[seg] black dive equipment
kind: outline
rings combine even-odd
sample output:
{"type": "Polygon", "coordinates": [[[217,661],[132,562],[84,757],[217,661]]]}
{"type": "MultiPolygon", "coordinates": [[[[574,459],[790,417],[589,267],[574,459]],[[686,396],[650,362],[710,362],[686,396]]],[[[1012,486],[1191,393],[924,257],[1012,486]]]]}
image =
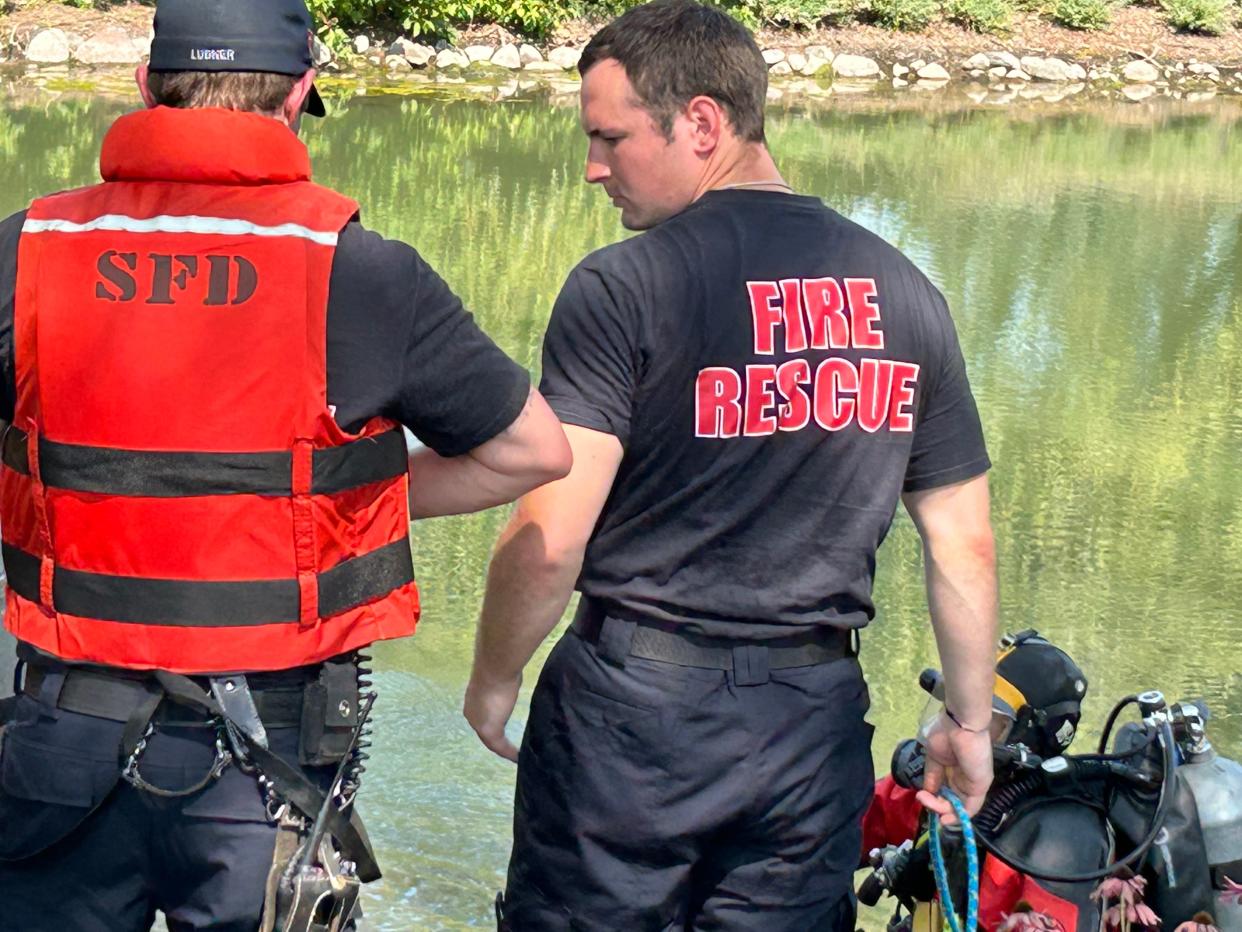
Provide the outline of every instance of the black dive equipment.
{"type": "MultiPolygon", "coordinates": [[[[1003,640],[997,666],[998,682],[993,724],[995,783],[973,824],[978,841],[991,855],[1068,899],[1081,896],[1083,886],[1129,869],[1149,878],[1147,901],[1170,927],[1204,909],[1213,913],[1222,932],[1242,932],[1242,903],[1218,899],[1230,881],[1242,880],[1242,765],[1219,757],[1206,737],[1207,708],[1202,702],[1167,703],[1157,690],[1124,696],[1110,711],[1097,752],[1073,755],[1064,752],[1076,732],[1086,680],[1070,658],[1030,630],[1003,640]],[[1129,706],[1136,706],[1141,720],[1117,727],[1118,719],[1129,706]]],[[[932,899],[926,844],[909,842],[871,852],[872,872],[858,889],[859,900],[871,906],[887,891],[905,905],[932,899]]],[[[925,763],[919,739],[909,739],[896,746],[891,765],[893,780],[903,788],[921,789],[925,763]]],[[[939,672],[923,670],[919,685],[941,704],[945,697],[939,672]]]]}

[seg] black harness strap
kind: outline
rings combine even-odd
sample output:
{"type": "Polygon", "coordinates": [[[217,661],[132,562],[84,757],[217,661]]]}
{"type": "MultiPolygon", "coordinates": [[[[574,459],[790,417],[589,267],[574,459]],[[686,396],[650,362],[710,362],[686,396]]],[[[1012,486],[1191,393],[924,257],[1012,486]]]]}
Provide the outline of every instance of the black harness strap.
{"type": "MultiPolygon", "coordinates": [[[[254,741],[249,734],[238,728],[238,733],[245,742],[250,759],[270,782],[280,796],[313,821],[319,815],[327,795],[307,779],[303,773],[278,755],[254,741]]],[[[328,830],[340,845],[343,856],[356,864],[358,877],[363,883],[378,880],[381,875],[373,850],[360,818],[352,807],[347,816],[336,807],[328,806],[326,820],[328,830]]],[[[155,670],[153,676],[158,686],[157,697],[167,696],[172,701],[204,711],[225,721],[231,721],[215,699],[186,676],[155,670]]],[[[130,738],[136,731],[138,737],[122,747],[122,759],[128,758],[145,732],[155,707],[145,714],[145,721],[141,720],[146,707],[145,703],[126,724],[125,735],[130,738]]]]}
{"type": "MultiPolygon", "coordinates": [[[[132,450],[61,443],[39,437],[39,462],[42,481],[47,488],[129,497],[171,498],[244,494],[287,497],[293,495],[292,478],[293,454],[289,451],[230,453],[132,450]]],[[[311,495],[328,495],[399,477],[408,468],[404,434],[398,429],[336,447],[313,450],[311,495]]],[[[6,466],[23,475],[30,475],[28,435],[11,425],[4,435],[0,458],[6,466]]]]}
{"type": "MultiPolygon", "coordinates": [[[[57,610],[71,615],[119,622],[192,627],[232,627],[299,622],[300,592],[297,579],[230,581],[198,581],[157,579],[93,573],[56,566],[53,579],[54,602],[57,610]]],[[[408,541],[404,538],[346,561],[318,575],[319,616],[329,617],[378,599],[415,580],[408,541]]],[[[40,604],[40,558],[9,544],[1,547],[9,585],[20,596],[40,604]]]]}

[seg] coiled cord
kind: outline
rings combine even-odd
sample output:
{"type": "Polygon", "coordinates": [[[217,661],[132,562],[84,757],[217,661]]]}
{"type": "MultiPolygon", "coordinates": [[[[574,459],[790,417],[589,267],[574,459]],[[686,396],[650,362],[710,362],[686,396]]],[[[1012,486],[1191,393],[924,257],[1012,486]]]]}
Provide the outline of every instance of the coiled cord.
{"type": "MultiPolygon", "coordinates": [[[[350,761],[345,770],[338,793],[342,808],[351,804],[358,791],[370,757],[369,750],[372,746],[372,719],[368,716],[362,727],[357,741],[351,753],[350,761]]],[[[377,695],[373,682],[372,655],[358,650],[354,655],[358,681],[358,707],[360,711],[376,701],[377,695]]]]}

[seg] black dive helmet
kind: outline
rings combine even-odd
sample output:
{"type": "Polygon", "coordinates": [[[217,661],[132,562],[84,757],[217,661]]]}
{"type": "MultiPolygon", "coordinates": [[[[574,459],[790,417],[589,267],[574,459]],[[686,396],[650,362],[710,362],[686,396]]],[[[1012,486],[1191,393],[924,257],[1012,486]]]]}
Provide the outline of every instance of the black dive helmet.
{"type": "MultiPolygon", "coordinates": [[[[1073,741],[1081,715],[1081,704],[1087,690],[1086,676],[1069,655],[1032,629],[1002,637],[997,657],[993,705],[992,738],[995,745],[1022,746],[1042,759],[1062,755],[1073,741]]],[[[943,703],[944,693],[940,672],[929,668],[920,675],[920,685],[936,699],[943,703]]]]}
{"type": "Polygon", "coordinates": [[[993,703],[994,715],[998,713],[1013,721],[1009,731],[997,742],[1011,746],[1021,744],[1037,755],[1046,758],[1062,754],[1073,742],[1081,715],[1081,706],[1088,684],[1084,674],[1068,654],[1031,629],[1002,638],[996,666],[996,680],[993,703]]]}

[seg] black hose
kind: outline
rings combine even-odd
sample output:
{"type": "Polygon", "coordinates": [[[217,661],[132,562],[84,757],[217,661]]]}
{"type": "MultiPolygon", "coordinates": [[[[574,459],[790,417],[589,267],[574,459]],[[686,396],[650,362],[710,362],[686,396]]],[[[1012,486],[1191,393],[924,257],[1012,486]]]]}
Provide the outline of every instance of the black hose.
{"type": "MultiPolygon", "coordinates": [[[[1061,883],[1078,883],[1097,880],[1110,876],[1120,869],[1139,862],[1149,851],[1163,826],[1174,797],[1173,784],[1175,776],[1174,740],[1170,726],[1166,722],[1161,724],[1157,737],[1162,746],[1164,771],[1156,809],[1148,833],[1140,843],[1125,857],[1102,868],[1086,873],[1061,875],[1042,870],[1004,851],[982,831],[976,831],[976,837],[987,851],[1018,872],[1040,880],[1061,883]]],[[[1128,697],[1113,710],[1118,714],[1120,710],[1132,697],[1128,697]]],[[[1110,715],[1109,729],[1116,716],[1110,715]]],[[[1027,784],[1026,780],[1018,782],[1015,786],[1027,784]]]]}
{"type": "Polygon", "coordinates": [[[1105,723],[1098,746],[1098,753],[1102,754],[1106,753],[1112,730],[1120,714],[1128,704],[1136,704],[1138,700],[1137,694],[1132,694],[1124,697],[1113,707],[1105,723]]]}

